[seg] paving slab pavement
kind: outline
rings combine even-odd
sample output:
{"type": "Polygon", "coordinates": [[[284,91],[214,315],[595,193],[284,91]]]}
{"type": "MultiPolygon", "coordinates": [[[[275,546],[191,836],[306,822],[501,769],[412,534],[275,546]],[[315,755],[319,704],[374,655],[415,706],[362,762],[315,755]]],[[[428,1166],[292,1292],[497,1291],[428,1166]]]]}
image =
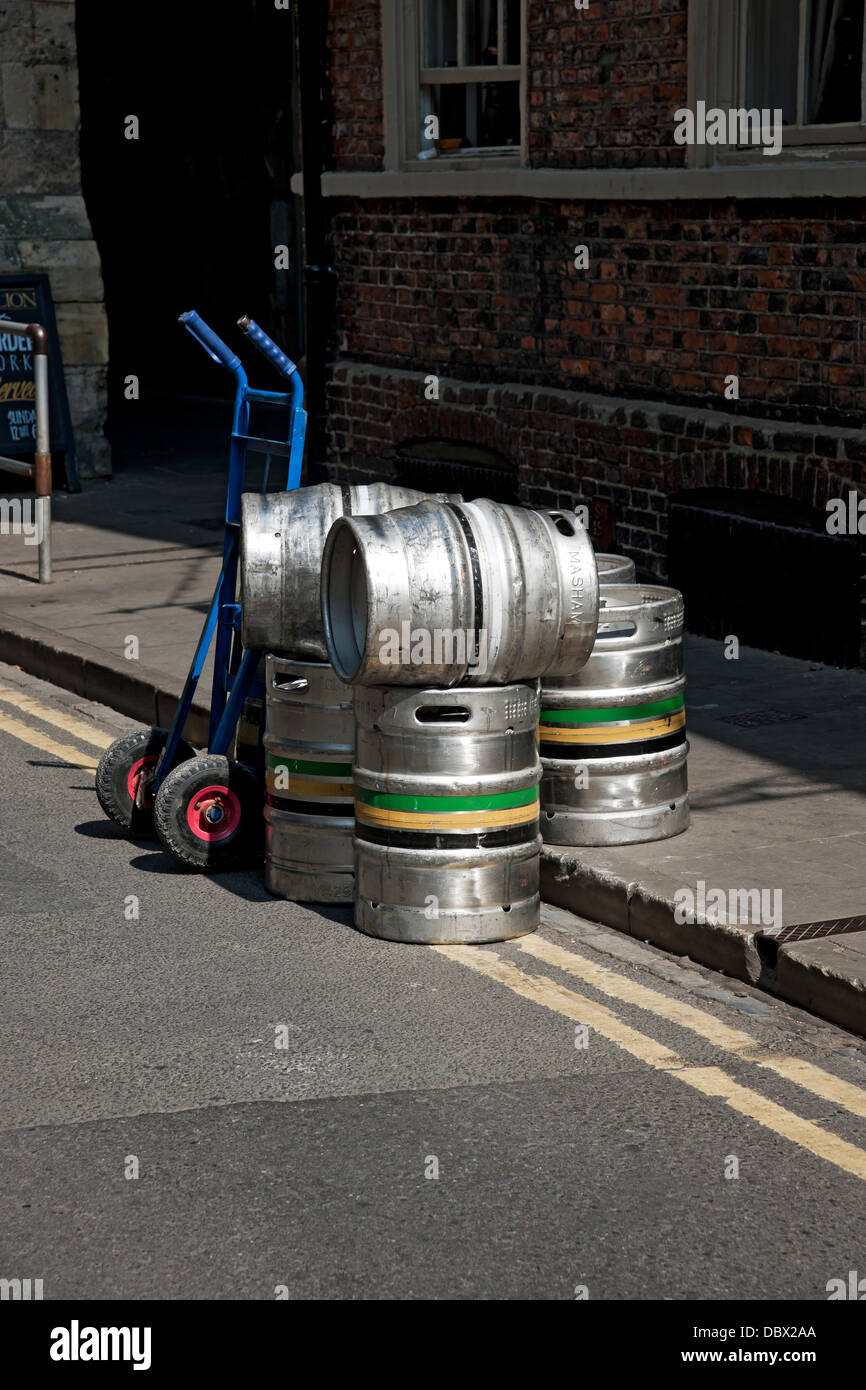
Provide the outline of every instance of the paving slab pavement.
{"type": "MultiPolygon", "coordinates": [[[[600,850],[545,848],[542,873],[545,900],[759,985],[866,1036],[866,932],[791,943],[759,935],[760,922],[677,922],[675,894],[683,888],[780,892],[783,926],[866,913],[866,671],[843,671],[741,647],[738,661],[725,660],[724,643],[688,636],[686,658],[692,823],[687,833],[665,842],[600,850]]],[[[57,495],[54,508],[55,581],[50,587],[37,585],[37,552],[20,537],[0,536],[0,659],[144,722],[166,724],[172,716],[219,568],[226,466],[225,422],[216,418],[208,435],[197,426],[194,446],[166,449],[157,438],[139,444],[111,481],[89,483],[80,495],[57,495]],[[124,656],[129,636],[139,639],[137,661],[124,656]]],[[[186,731],[193,742],[205,743],[211,665],[207,666],[186,731]]]]}

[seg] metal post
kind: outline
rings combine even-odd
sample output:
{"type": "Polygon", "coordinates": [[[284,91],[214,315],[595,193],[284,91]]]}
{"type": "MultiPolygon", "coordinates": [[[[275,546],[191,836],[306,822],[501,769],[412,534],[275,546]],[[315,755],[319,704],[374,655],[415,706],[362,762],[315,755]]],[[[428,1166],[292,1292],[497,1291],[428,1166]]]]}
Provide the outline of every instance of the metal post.
{"type": "Polygon", "coordinates": [[[48,401],[48,378],[47,335],[41,326],[31,325],[31,333],[34,355],[35,404],[36,422],[36,445],[34,465],[37,534],[39,538],[39,583],[50,583],[52,579],[51,497],[52,487],[52,474],[48,401]]]}

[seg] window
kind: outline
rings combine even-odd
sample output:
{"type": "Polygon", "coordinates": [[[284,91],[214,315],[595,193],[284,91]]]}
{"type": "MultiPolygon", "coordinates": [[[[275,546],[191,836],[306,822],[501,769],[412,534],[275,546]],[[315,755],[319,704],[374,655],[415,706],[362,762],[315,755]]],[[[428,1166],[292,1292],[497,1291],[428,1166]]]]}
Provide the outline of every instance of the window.
{"type": "MultiPolygon", "coordinates": [[[[695,99],[705,98],[710,106],[782,111],[783,147],[801,157],[846,158],[866,156],[866,87],[864,83],[864,0],[693,0],[690,12],[696,61],[692,76],[695,99]]],[[[739,160],[755,158],[755,149],[729,146],[722,156],[739,160]]],[[[705,163],[714,157],[703,153],[705,163]]]]}
{"type": "Polygon", "coordinates": [[[522,152],[524,72],[523,58],[524,0],[383,0],[385,52],[386,101],[393,109],[386,113],[388,167],[417,167],[424,162],[498,160],[518,164],[522,152]]]}

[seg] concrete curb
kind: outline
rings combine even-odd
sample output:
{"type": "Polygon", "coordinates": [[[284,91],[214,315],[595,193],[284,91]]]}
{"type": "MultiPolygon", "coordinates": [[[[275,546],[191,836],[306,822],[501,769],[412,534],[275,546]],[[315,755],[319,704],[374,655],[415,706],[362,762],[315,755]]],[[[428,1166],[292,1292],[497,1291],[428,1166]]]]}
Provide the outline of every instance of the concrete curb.
{"type": "Polygon", "coordinates": [[[844,938],[776,945],[746,928],[717,923],[681,923],[676,920],[674,895],[684,884],[666,875],[647,873],[639,882],[627,880],[583,862],[576,851],[544,846],[541,863],[541,900],[619,931],[763,989],[859,1035],[866,1036],[866,952],[859,957],[838,943],[844,938]]]}
{"type": "MultiPolygon", "coordinates": [[[[0,613],[0,660],[90,700],[107,706],[143,724],[167,727],[173,718],[183,685],[172,677],[161,672],[136,670],[136,663],[116,659],[94,647],[31,623],[25,626],[7,614],[0,613]]],[[[209,715],[207,706],[194,701],[185,729],[186,737],[198,747],[207,746],[209,715]]]]}

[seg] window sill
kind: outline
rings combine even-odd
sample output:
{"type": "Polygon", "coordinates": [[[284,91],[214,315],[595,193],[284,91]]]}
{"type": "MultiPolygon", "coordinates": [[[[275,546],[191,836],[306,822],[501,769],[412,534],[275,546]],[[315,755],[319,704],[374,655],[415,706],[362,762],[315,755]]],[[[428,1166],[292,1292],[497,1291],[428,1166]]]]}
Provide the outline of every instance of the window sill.
{"type": "MultiPolygon", "coordinates": [[[[416,198],[507,197],[539,199],[598,200],[690,199],[728,197],[752,198],[866,197],[866,161],[820,162],[779,158],[763,157],[760,163],[718,165],[708,168],[650,169],[560,169],[499,166],[468,167],[463,161],[432,160],[419,162],[418,170],[327,172],[322,177],[322,195],[331,198],[416,198]]],[[[301,175],[292,177],[292,192],[302,194],[301,175]]]]}

